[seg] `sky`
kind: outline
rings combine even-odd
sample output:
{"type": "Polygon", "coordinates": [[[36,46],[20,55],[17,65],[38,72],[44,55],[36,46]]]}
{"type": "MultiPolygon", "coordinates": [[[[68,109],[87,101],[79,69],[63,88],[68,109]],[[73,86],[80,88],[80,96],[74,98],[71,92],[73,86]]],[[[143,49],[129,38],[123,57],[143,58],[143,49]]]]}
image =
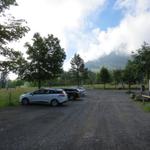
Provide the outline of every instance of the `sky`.
{"type": "Polygon", "coordinates": [[[25,37],[18,42],[12,44],[12,46],[21,51],[24,52],[27,50],[23,46],[25,42],[31,42],[32,37],[35,32],[39,32],[42,36],[46,36],[49,34],[53,34],[60,39],[60,44],[65,50],[67,57],[64,64],[64,68],[65,70],[69,69],[70,65],[70,61],[73,57],[76,52],[83,58],[85,62],[93,60],[110,53],[114,51],[120,52],[128,54],[135,50],[139,48],[144,41],[150,43],[150,0],[23,0],[16,0],[19,6],[15,7],[11,7],[10,11],[12,15],[18,18],[25,19],[27,23],[31,30],[25,37]]]}

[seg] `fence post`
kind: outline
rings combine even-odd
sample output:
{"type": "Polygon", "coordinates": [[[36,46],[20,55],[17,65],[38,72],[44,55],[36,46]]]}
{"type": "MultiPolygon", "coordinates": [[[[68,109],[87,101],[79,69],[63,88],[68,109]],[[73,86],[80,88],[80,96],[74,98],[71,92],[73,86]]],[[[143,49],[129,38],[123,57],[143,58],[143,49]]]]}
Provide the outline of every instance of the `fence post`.
{"type": "Polygon", "coordinates": [[[8,98],[9,102],[9,106],[13,105],[12,104],[12,96],[11,89],[9,89],[9,100],[8,98]]]}
{"type": "Polygon", "coordinates": [[[149,96],[150,94],[150,78],[149,80],[149,96]]]}

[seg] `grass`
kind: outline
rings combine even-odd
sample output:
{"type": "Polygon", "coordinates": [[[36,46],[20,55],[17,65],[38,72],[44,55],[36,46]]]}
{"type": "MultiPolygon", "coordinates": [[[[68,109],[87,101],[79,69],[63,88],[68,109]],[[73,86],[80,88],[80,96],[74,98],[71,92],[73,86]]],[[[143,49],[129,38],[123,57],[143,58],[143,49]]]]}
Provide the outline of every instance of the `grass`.
{"type": "Polygon", "coordinates": [[[0,89],[0,108],[8,106],[12,106],[16,105],[15,106],[19,104],[19,99],[20,95],[26,92],[28,92],[33,90],[36,88],[14,88],[10,89],[6,90],[8,89],[0,89]]]}
{"type": "Polygon", "coordinates": [[[148,112],[150,112],[150,102],[145,104],[144,103],[143,109],[148,112]]]}
{"type": "Polygon", "coordinates": [[[146,112],[150,112],[150,102],[143,102],[145,103],[141,102],[137,102],[138,104],[138,106],[139,104],[141,108],[146,112]]]}
{"type": "Polygon", "coordinates": [[[135,93],[131,93],[130,95],[130,99],[131,97],[134,101],[135,99],[135,101],[144,111],[149,112],[150,112],[150,101],[143,101],[143,99],[141,95],[139,94],[136,95],[135,93]]]}

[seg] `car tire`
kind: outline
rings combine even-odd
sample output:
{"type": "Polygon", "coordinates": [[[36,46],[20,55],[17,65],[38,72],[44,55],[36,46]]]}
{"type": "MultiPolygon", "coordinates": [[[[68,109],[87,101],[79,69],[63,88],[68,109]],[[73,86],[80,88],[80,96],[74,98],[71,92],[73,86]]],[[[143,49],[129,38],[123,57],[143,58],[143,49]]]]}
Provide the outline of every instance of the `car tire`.
{"type": "Polygon", "coordinates": [[[23,106],[24,105],[28,105],[29,104],[29,100],[27,98],[23,98],[21,102],[23,106]]]}
{"type": "Polygon", "coordinates": [[[59,104],[58,100],[55,99],[51,101],[51,106],[55,107],[59,105],[59,104]]]}

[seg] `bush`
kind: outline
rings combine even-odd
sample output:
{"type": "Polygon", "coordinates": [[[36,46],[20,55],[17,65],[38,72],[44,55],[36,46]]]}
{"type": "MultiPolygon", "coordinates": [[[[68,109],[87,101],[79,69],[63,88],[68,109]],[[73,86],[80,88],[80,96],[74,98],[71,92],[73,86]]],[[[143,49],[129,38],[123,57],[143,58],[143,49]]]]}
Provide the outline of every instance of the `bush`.
{"type": "Polygon", "coordinates": [[[135,93],[131,93],[130,96],[131,99],[135,99],[136,95],[135,93]]]}
{"type": "Polygon", "coordinates": [[[136,101],[142,101],[142,96],[140,95],[136,95],[135,98],[136,101]]]}

